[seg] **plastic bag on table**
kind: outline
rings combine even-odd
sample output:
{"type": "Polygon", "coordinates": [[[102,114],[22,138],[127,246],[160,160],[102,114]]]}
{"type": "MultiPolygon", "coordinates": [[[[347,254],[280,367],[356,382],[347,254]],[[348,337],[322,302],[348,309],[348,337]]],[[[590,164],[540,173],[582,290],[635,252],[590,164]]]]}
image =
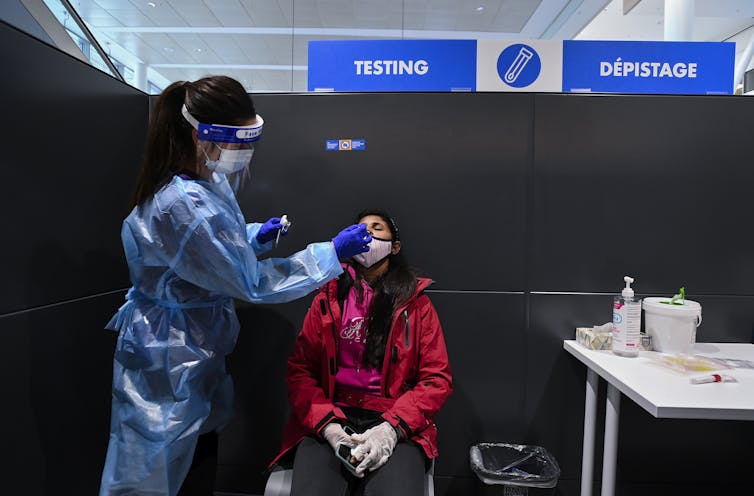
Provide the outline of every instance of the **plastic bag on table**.
{"type": "Polygon", "coordinates": [[[709,372],[721,370],[731,369],[732,367],[724,361],[709,357],[697,355],[675,354],[656,353],[649,356],[652,361],[657,364],[684,374],[689,374],[703,372],[709,372]]]}

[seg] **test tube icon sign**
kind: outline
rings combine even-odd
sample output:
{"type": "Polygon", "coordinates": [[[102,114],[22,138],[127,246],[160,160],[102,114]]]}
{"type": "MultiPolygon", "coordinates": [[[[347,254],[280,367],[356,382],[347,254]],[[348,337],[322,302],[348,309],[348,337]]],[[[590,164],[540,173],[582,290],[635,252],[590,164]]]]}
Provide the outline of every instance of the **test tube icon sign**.
{"type": "Polygon", "coordinates": [[[510,84],[516,81],[525,67],[532,58],[534,53],[525,47],[522,47],[511,64],[504,75],[505,82],[510,84]]]}

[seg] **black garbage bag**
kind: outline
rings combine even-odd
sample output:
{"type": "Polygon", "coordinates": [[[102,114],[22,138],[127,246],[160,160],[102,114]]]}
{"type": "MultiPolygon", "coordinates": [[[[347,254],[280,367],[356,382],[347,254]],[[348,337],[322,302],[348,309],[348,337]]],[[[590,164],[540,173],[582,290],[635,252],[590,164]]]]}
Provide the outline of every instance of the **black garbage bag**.
{"type": "Polygon", "coordinates": [[[554,457],[546,450],[540,446],[497,443],[480,443],[470,447],[470,467],[485,484],[500,484],[512,486],[544,488],[552,488],[556,486],[560,475],[560,469],[554,457]]]}

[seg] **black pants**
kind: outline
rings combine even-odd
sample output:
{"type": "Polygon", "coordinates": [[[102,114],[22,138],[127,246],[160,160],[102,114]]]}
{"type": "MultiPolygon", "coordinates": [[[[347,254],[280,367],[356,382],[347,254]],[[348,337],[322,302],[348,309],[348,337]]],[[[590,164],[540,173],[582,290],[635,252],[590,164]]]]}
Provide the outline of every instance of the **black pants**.
{"type": "Polygon", "coordinates": [[[360,479],[350,474],[335,455],[332,448],[327,442],[318,440],[312,437],[306,437],[298,446],[294,460],[291,496],[344,496],[348,495],[379,496],[423,496],[424,483],[427,461],[421,447],[411,442],[399,442],[385,465],[373,472],[367,472],[364,478],[360,479]]]}
{"type": "Polygon", "coordinates": [[[214,488],[215,476],[217,465],[218,443],[218,433],[213,431],[199,436],[192,463],[188,473],[178,493],[178,496],[212,496],[214,488]]]}

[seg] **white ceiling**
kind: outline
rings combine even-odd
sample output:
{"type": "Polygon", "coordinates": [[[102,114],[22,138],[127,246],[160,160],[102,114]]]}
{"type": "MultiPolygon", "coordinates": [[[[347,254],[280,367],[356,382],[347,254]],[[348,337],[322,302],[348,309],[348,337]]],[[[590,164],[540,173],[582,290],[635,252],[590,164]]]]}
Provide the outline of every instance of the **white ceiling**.
{"type": "MultiPolygon", "coordinates": [[[[250,92],[306,91],[307,42],[321,39],[490,39],[663,39],[663,0],[642,0],[627,16],[622,14],[623,0],[432,0],[69,0],[106,51],[135,70],[135,85],[145,88],[147,78],[161,88],[176,80],[193,80],[208,74],[225,74],[240,80],[250,92]]],[[[754,0],[696,0],[694,39],[720,41],[754,24],[754,0]]]]}
{"type": "MultiPolygon", "coordinates": [[[[664,0],[641,0],[627,15],[623,15],[623,0],[611,1],[594,20],[577,35],[575,39],[618,40],[664,40],[664,0]]],[[[697,41],[721,41],[726,40],[741,31],[754,25],[754,0],[695,0],[694,5],[694,16],[693,39],[697,41]]]]}

